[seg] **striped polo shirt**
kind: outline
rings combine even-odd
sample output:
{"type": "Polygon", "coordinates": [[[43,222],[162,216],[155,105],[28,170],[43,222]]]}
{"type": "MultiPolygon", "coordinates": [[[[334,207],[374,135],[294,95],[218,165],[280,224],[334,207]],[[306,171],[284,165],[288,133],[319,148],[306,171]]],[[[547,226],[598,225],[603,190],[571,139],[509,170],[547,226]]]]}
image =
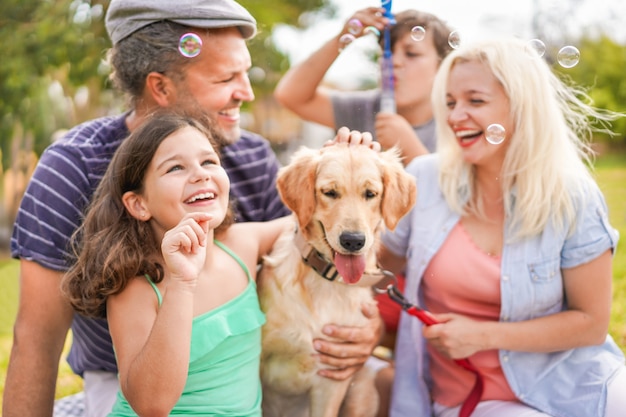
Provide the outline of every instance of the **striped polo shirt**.
{"type": "MultiPolygon", "coordinates": [[[[24,194],[16,219],[11,240],[11,252],[13,257],[34,261],[49,269],[65,271],[71,258],[68,249],[69,238],[82,221],[84,212],[115,151],[129,132],[125,124],[125,115],[102,118],[83,123],[69,131],[64,137],[50,145],[43,153],[24,194]]],[[[222,164],[229,176],[231,184],[231,199],[235,200],[236,221],[267,221],[290,213],[281,201],[275,185],[279,163],[267,140],[244,130],[239,141],[222,149],[222,164]]],[[[106,321],[89,319],[76,314],[72,323],[73,343],[67,360],[75,373],[82,375],[84,371],[117,371],[111,340],[106,321]]]]}

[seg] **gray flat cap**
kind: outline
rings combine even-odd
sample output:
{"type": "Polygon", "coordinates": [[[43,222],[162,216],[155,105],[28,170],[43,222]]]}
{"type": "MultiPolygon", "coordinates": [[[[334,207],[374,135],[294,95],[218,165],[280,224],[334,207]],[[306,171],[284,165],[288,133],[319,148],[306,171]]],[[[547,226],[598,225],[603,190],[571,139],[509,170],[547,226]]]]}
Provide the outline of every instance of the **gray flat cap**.
{"type": "Polygon", "coordinates": [[[155,22],[167,20],[186,26],[209,29],[214,28],[237,27],[246,40],[256,35],[256,21],[245,8],[233,0],[112,0],[109,5],[105,20],[105,25],[111,40],[114,45],[138,30],[155,22]]]}

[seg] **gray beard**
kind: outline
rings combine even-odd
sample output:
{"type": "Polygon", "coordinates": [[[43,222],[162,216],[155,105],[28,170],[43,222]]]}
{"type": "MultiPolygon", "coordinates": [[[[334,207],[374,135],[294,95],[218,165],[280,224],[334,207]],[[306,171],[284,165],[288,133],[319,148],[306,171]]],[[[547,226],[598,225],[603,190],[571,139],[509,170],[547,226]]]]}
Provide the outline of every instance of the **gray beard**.
{"type": "Polygon", "coordinates": [[[187,98],[183,101],[178,102],[172,110],[178,113],[188,117],[194,118],[207,127],[210,131],[214,133],[214,141],[220,149],[224,147],[232,144],[239,140],[241,132],[240,128],[230,130],[226,132],[222,129],[211,114],[203,110],[196,100],[187,93],[187,98]]]}

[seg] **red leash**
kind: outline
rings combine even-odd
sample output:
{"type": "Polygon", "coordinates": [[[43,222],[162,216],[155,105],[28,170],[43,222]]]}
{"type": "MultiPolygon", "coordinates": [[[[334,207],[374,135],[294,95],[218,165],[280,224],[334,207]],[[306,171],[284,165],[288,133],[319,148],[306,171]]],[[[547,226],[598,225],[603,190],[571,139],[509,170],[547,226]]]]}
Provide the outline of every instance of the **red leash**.
{"type": "MultiPolygon", "coordinates": [[[[479,402],[482,396],[484,384],[482,376],[476,367],[466,358],[464,359],[455,359],[454,362],[463,368],[475,374],[476,378],[474,385],[468,396],[464,401],[460,410],[459,417],[469,417],[472,413],[479,402]]],[[[424,310],[409,302],[402,294],[394,284],[387,287],[387,294],[393,301],[397,303],[409,314],[417,318],[423,323],[428,326],[438,323],[428,311],[424,310]]]]}

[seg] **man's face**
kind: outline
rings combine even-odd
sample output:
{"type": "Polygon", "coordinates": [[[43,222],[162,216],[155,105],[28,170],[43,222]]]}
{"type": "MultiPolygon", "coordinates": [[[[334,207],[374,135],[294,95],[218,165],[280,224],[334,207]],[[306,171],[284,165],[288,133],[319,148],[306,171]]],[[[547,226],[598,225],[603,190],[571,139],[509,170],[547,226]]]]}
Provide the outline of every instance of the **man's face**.
{"type": "Polygon", "coordinates": [[[218,125],[227,143],[233,143],[240,138],[240,108],[243,102],[248,102],[254,100],[254,95],[248,77],[248,71],[251,66],[251,58],[245,41],[237,28],[226,28],[228,29],[211,30],[207,33],[203,31],[199,33],[203,42],[201,53],[196,57],[190,58],[194,61],[184,69],[185,73],[181,81],[177,82],[177,98],[176,105],[194,112],[200,111],[210,116],[218,125]]]}

